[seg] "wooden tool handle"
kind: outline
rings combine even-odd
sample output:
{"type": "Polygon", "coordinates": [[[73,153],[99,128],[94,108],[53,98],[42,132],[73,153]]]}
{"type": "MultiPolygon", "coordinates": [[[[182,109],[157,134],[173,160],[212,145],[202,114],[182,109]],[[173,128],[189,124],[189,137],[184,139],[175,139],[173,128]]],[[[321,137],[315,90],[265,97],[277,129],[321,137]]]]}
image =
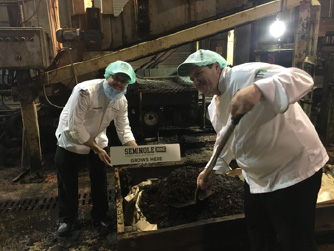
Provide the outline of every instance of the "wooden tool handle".
{"type": "Polygon", "coordinates": [[[240,120],[243,116],[245,114],[243,114],[235,117],[234,118],[232,117],[230,122],[227,123],[226,127],[226,131],[222,137],[220,142],[212,158],[211,159],[209,164],[204,174],[203,179],[204,182],[207,182],[208,178],[212,171],[216,163],[219,156],[227,142],[230,136],[234,130],[235,126],[238,125],[238,124],[240,120]]]}

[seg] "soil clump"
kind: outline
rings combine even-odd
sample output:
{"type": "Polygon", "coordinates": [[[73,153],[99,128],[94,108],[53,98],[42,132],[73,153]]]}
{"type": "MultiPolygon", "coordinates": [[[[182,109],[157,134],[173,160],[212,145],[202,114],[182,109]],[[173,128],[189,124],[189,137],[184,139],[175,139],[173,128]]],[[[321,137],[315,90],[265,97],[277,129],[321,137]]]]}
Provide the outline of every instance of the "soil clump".
{"type": "Polygon", "coordinates": [[[150,186],[144,187],[139,206],[147,221],[153,224],[157,224],[159,228],[165,228],[212,218],[244,213],[243,183],[238,176],[234,177],[226,175],[215,175],[212,180],[212,184],[210,185],[209,189],[214,191],[214,193],[202,201],[200,200],[194,205],[180,208],[176,208],[170,205],[183,203],[193,199],[197,184],[196,183],[197,177],[202,169],[196,167],[188,166],[179,168],[170,173],[170,175],[162,179],[159,179],[150,186]]]}

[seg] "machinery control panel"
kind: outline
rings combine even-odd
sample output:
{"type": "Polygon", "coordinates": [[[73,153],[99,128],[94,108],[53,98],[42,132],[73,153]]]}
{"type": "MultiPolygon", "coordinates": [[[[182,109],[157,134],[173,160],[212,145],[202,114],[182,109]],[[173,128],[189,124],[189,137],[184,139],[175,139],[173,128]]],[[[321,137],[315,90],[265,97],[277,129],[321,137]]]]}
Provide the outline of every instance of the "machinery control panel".
{"type": "Polygon", "coordinates": [[[13,69],[43,69],[47,68],[50,64],[50,49],[46,32],[42,28],[38,27],[0,27],[0,53],[2,60],[0,60],[0,68],[13,69]]]}

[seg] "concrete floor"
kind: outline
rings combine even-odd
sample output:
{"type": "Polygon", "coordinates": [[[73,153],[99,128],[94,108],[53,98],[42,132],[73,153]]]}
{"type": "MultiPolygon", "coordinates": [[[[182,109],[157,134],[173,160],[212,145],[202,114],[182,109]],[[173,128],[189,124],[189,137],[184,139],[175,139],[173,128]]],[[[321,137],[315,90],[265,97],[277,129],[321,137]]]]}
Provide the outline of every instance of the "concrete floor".
{"type": "MultiPolygon", "coordinates": [[[[90,210],[91,208],[88,172],[84,170],[79,173],[79,221],[70,237],[57,237],[58,217],[57,182],[55,170],[52,163],[45,165],[46,169],[39,174],[40,178],[34,174],[29,173],[22,178],[17,182],[11,181],[21,173],[21,169],[17,167],[1,168],[0,173],[0,248],[7,251],[22,250],[116,250],[116,217],[112,217],[114,220],[113,228],[109,231],[105,231],[93,225],[90,216],[90,210]]],[[[108,172],[110,211],[110,216],[112,216],[114,196],[112,192],[113,184],[113,171],[108,172]]]]}
{"type": "MultiPolygon", "coordinates": [[[[114,228],[107,232],[102,230],[92,224],[89,213],[91,207],[89,197],[89,180],[87,171],[83,170],[79,176],[79,192],[80,196],[79,211],[79,223],[76,227],[71,237],[63,238],[57,236],[58,213],[56,172],[52,162],[52,157],[44,164],[45,167],[39,176],[29,173],[16,182],[11,181],[20,174],[22,170],[18,167],[0,167],[0,247],[4,250],[78,250],[117,250],[116,231],[116,222],[114,222],[114,228]]],[[[334,232],[317,235],[318,251],[334,251],[334,232]]],[[[114,211],[113,205],[114,197],[112,190],[114,181],[112,169],[108,173],[109,188],[110,196],[109,195],[111,209],[110,216],[112,216],[114,211]]],[[[111,217],[115,220],[117,217],[111,217]]]]}

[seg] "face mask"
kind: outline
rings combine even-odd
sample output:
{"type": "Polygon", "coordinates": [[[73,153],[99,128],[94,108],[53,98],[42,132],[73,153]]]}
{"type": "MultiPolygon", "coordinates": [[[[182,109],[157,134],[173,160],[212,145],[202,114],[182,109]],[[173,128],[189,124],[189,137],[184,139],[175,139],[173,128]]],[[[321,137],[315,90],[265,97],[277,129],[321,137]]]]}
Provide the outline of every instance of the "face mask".
{"type": "Polygon", "coordinates": [[[119,99],[124,95],[126,94],[127,89],[122,90],[124,91],[119,91],[113,88],[109,85],[107,81],[105,81],[103,82],[104,92],[105,94],[110,100],[115,101],[119,99]]]}

